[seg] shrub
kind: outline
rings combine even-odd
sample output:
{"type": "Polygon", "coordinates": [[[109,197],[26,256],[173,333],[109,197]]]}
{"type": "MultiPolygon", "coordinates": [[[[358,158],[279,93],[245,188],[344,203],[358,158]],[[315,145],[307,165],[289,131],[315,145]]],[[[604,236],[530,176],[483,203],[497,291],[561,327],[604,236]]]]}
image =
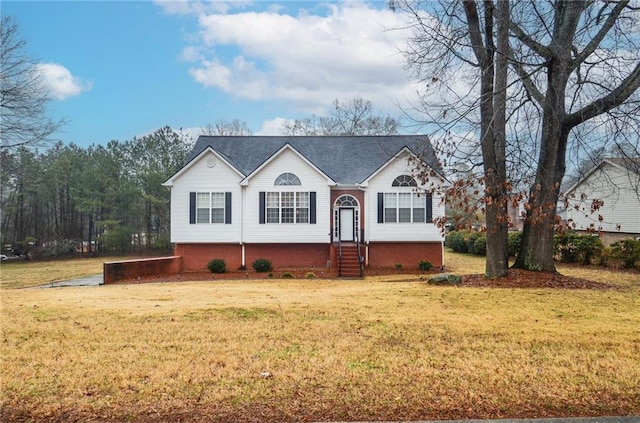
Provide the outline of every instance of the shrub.
{"type": "Polygon", "coordinates": [[[515,257],[519,250],[522,239],[522,234],[521,230],[516,232],[509,232],[508,237],[508,253],[510,257],[515,257]]]}
{"type": "Polygon", "coordinates": [[[558,235],[554,236],[554,252],[561,262],[568,263],[578,263],[586,265],[591,263],[594,258],[598,257],[603,248],[602,241],[596,236],[590,235],[580,235],[573,232],[568,232],[563,235],[558,235]]]}
{"type": "Polygon", "coordinates": [[[477,237],[478,233],[474,231],[468,230],[460,230],[458,231],[453,231],[448,234],[445,239],[445,243],[448,247],[452,248],[453,251],[463,253],[469,253],[469,245],[473,243],[477,237]]]}
{"type": "Polygon", "coordinates": [[[226,271],[226,264],[225,260],[216,258],[208,262],[207,269],[212,273],[225,273],[226,271]]]}
{"type": "Polygon", "coordinates": [[[635,263],[640,260],[640,241],[636,240],[628,239],[613,243],[611,246],[611,253],[613,258],[623,261],[623,267],[627,268],[631,268],[635,267],[635,263]]]}
{"type": "Polygon", "coordinates": [[[434,265],[430,262],[425,260],[421,260],[418,264],[418,266],[419,270],[423,271],[427,271],[431,269],[433,266],[434,265]]]}
{"type": "Polygon", "coordinates": [[[396,270],[401,270],[402,268],[402,264],[400,263],[396,263],[395,266],[396,270]]]}
{"type": "Polygon", "coordinates": [[[316,278],[316,275],[312,272],[308,272],[305,277],[308,279],[312,279],[316,278]]]}
{"type": "Polygon", "coordinates": [[[608,267],[611,263],[611,262],[614,258],[613,253],[613,251],[611,247],[605,247],[600,253],[598,257],[597,258],[597,264],[600,266],[604,267],[608,267]]]}
{"type": "Polygon", "coordinates": [[[476,237],[474,242],[469,247],[470,252],[476,255],[486,256],[487,245],[486,236],[487,235],[481,234],[476,237]]]}
{"type": "Polygon", "coordinates": [[[281,278],[286,279],[291,279],[293,278],[293,274],[291,272],[285,271],[287,272],[282,273],[281,278]]]}
{"type": "Polygon", "coordinates": [[[463,231],[453,231],[446,235],[445,242],[446,246],[450,248],[456,252],[464,252],[465,247],[464,242],[464,238],[462,234],[463,231]]]}
{"type": "Polygon", "coordinates": [[[262,258],[257,258],[252,264],[253,269],[257,272],[262,272],[260,273],[269,272],[273,270],[272,264],[268,259],[262,258]]]}

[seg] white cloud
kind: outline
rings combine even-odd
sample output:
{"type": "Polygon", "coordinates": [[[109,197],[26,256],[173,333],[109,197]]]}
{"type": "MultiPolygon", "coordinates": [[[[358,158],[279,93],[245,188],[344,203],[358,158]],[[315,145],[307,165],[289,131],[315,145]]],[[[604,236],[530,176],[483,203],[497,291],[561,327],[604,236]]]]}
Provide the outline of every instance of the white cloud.
{"type": "Polygon", "coordinates": [[[63,100],[69,97],[76,96],[92,88],[92,84],[83,82],[80,78],[73,76],[69,70],[62,65],[54,63],[42,63],[35,66],[37,70],[40,74],[42,83],[49,92],[51,98],[59,100],[63,100]]]}
{"type": "Polygon", "coordinates": [[[262,135],[266,136],[273,135],[282,135],[282,129],[285,123],[289,122],[291,120],[279,117],[264,121],[261,128],[256,135],[262,135]]]}
{"type": "Polygon", "coordinates": [[[232,13],[205,11],[191,2],[180,7],[191,7],[191,12],[199,16],[199,43],[184,48],[182,58],[195,63],[189,72],[195,80],[204,86],[218,89],[230,95],[251,100],[283,100],[293,103],[296,109],[309,113],[328,106],[337,98],[363,97],[373,102],[376,108],[396,113],[395,100],[413,96],[416,91],[409,74],[404,68],[405,60],[397,47],[404,44],[408,34],[405,30],[388,30],[407,26],[404,15],[355,1],[326,5],[322,15],[315,15],[308,11],[295,15],[285,14],[286,8],[269,7],[265,12],[244,11],[232,13]]]}

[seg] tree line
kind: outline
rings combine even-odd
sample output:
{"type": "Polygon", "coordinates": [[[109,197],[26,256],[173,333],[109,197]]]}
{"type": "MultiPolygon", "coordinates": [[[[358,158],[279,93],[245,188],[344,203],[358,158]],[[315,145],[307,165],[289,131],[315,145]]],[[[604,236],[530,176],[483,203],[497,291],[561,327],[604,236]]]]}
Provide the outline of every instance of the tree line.
{"type": "Polygon", "coordinates": [[[2,240],[3,250],[12,249],[15,253],[53,257],[80,252],[87,254],[162,251],[170,251],[169,224],[169,190],[161,185],[183,165],[192,145],[190,138],[165,126],[151,134],[125,141],[112,141],[105,145],[92,145],[86,148],[60,142],[43,151],[25,146],[0,150],[0,199],[2,240]]]}

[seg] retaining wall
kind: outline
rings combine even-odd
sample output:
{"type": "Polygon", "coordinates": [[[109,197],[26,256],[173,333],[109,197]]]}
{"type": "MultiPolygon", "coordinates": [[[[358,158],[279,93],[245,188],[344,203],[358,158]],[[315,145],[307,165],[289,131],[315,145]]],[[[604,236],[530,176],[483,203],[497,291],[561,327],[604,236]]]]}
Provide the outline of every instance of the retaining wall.
{"type": "Polygon", "coordinates": [[[133,279],[146,276],[158,275],[179,274],[182,270],[182,256],[170,256],[165,257],[108,262],[103,263],[104,280],[104,284],[114,283],[122,280],[133,279]]]}

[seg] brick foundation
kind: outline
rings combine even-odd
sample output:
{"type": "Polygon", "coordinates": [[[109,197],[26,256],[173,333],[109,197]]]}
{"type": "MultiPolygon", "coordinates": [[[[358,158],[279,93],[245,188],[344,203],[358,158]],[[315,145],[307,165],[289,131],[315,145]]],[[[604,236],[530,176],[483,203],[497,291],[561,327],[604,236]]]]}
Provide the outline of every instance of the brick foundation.
{"type": "Polygon", "coordinates": [[[238,269],[242,264],[242,247],[238,244],[176,244],[174,251],[175,256],[183,256],[183,271],[206,271],[208,263],[213,259],[221,259],[225,260],[227,269],[238,269]]]}
{"type": "Polygon", "coordinates": [[[274,267],[326,266],[328,260],[330,260],[330,248],[329,244],[250,244],[246,246],[246,264],[249,268],[252,262],[259,258],[265,258],[271,261],[274,267]]]}
{"type": "Polygon", "coordinates": [[[401,264],[406,269],[417,269],[418,264],[422,259],[431,262],[436,267],[441,267],[443,264],[443,251],[441,243],[370,243],[368,249],[368,265],[374,267],[393,267],[397,264],[401,264]]]}
{"type": "MultiPolygon", "coordinates": [[[[308,266],[315,267],[325,267],[329,260],[334,267],[337,263],[337,247],[326,244],[247,244],[245,248],[245,264],[248,269],[257,258],[264,258],[270,260],[275,268],[300,267],[308,266]]],[[[368,265],[374,267],[393,267],[398,263],[407,269],[417,268],[419,260],[429,260],[436,268],[443,265],[443,252],[441,243],[371,243],[368,248],[368,265]]],[[[242,246],[234,244],[177,244],[175,248],[175,256],[182,256],[182,270],[186,272],[206,270],[207,263],[214,258],[224,259],[228,269],[238,269],[242,264],[242,246]]],[[[365,254],[365,246],[362,246],[362,254],[365,254]]]]}

